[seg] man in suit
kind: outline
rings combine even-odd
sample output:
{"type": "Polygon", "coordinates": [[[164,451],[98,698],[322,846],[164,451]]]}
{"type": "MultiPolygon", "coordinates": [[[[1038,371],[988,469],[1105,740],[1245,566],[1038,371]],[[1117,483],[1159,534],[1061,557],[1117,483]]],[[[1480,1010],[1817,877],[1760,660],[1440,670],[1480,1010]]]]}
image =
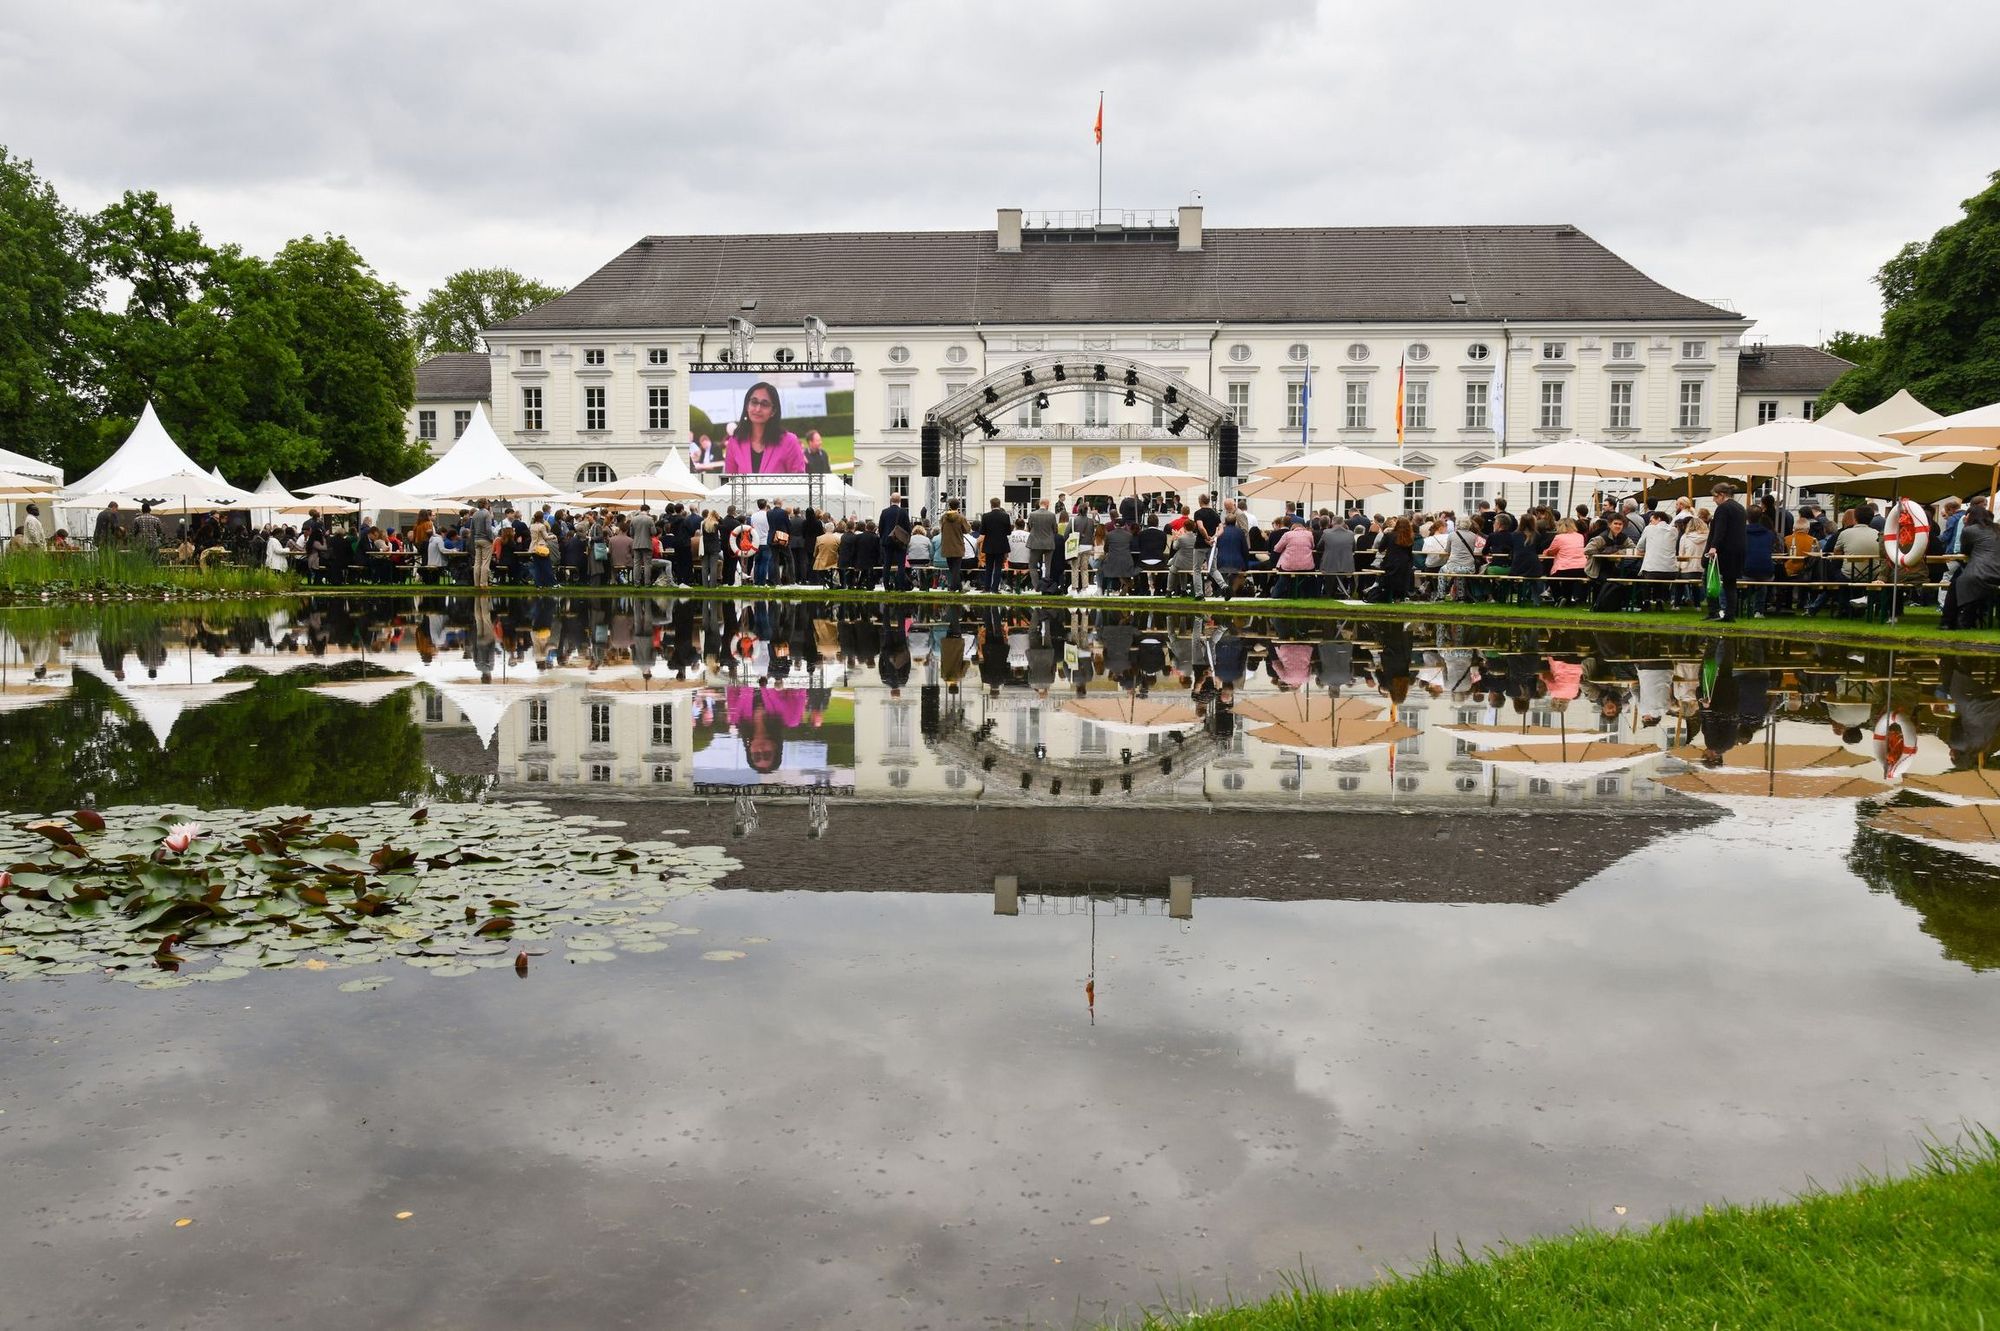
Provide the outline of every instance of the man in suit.
{"type": "Polygon", "coordinates": [[[768,543],[768,582],[773,585],[783,585],[792,581],[793,566],[791,548],[794,537],[790,515],[784,504],[780,502],[771,506],[766,520],[768,543]]]}
{"type": "Polygon", "coordinates": [[[474,587],[488,587],[491,582],[491,562],[495,523],[487,502],[481,499],[473,508],[465,525],[471,558],[472,579],[474,587]]]}
{"type": "Polygon", "coordinates": [[[909,529],[909,517],[903,505],[903,495],[892,494],[877,520],[877,533],[880,540],[884,587],[888,591],[907,590],[904,565],[909,529]]]}
{"type": "Polygon", "coordinates": [[[1035,589],[1044,594],[1051,594],[1058,590],[1056,566],[1061,540],[1058,521],[1048,502],[1044,497],[1028,515],[1028,545],[1035,589]]]}
{"type": "Polygon", "coordinates": [[[1741,503],[1735,499],[1733,487],[1726,483],[1718,483],[1711,492],[1716,501],[1704,557],[1714,561],[1719,571],[1721,595],[1718,611],[1710,616],[1722,623],[1736,619],[1736,583],[1742,572],[1747,546],[1747,514],[1741,503]]]}
{"type": "Polygon", "coordinates": [[[979,528],[982,550],[987,561],[986,574],[986,591],[999,592],[1004,575],[1013,528],[1012,523],[999,498],[991,499],[989,510],[981,517],[979,528]]]}

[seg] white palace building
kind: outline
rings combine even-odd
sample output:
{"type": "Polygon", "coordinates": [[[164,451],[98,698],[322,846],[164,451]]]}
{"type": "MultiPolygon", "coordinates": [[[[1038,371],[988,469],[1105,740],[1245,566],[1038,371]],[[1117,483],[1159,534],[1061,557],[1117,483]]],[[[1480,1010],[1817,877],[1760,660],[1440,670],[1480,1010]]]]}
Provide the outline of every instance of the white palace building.
{"type": "MultiPolygon", "coordinates": [[[[1575,227],[1565,225],[1206,229],[1198,206],[1154,214],[1038,216],[1001,208],[994,230],[643,237],[565,295],[486,332],[487,353],[440,355],[421,366],[409,430],[441,452],[483,401],[502,440],[548,481],[566,487],[640,472],[688,443],[687,367],[704,362],[806,362],[814,353],[808,322],[823,324],[818,358],[856,368],[854,485],[877,499],[897,490],[922,507],[935,499],[921,474],[920,430],[929,412],[994,373],[1050,355],[1132,363],[1229,411],[1240,429],[1239,473],[1336,442],[1395,458],[1398,367],[1404,386],[1403,464],[1441,480],[1523,448],[1578,434],[1648,457],[1773,416],[1802,414],[1847,363],[1805,347],[1757,347],[1744,338],[1751,321],[1729,307],[1672,292],[1575,227]]],[[[1073,478],[1119,461],[1146,460],[1214,475],[1216,439],[1197,430],[1174,434],[1171,408],[1080,376],[1052,385],[1047,408],[1012,394],[964,441],[968,491],[975,506],[1012,483],[1052,497],[1073,478]]],[[[1410,507],[1460,506],[1492,492],[1438,493],[1428,484],[1403,497],[1410,507]]],[[[1509,484],[1510,502],[1554,501],[1555,481],[1509,484]]]]}

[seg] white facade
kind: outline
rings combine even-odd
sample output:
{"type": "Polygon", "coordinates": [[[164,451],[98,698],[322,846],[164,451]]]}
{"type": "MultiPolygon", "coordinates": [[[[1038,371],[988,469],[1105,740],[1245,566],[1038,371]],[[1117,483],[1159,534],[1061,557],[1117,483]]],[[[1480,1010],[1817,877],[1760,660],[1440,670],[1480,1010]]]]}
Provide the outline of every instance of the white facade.
{"type": "MultiPolygon", "coordinates": [[[[828,351],[848,350],[856,368],[856,485],[878,498],[905,484],[919,506],[929,502],[920,469],[919,431],[925,411],[978,379],[1032,355],[1074,350],[1080,362],[1101,351],[1145,361],[1238,408],[1242,472],[1335,442],[1396,458],[1395,403],[1399,360],[1405,382],[1404,464],[1443,479],[1502,455],[1494,407],[1497,366],[1506,358],[1506,447],[1514,451],[1578,434],[1648,457],[1735,429],[1737,325],[1549,323],[1535,325],[1215,326],[834,329],[828,351]],[[908,428],[890,428],[892,392],[910,404],[908,428]],[[1311,369],[1311,400],[1303,430],[1297,396],[1311,369]]],[[[687,441],[686,364],[711,359],[728,345],[725,335],[653,328],[606,334],[492,333],[492,422],[505,443],[554,484],[573,484],[594,463],[621,477],[651,467],[687,441]],[[594,416],[601,392],[603,429],[585,428],[594,416]]],[[[1015,408],[997,416],[998,439],[969,439],[975,506],[1012,481],[1027,480],[1052,497],[1077,476],[1114,462],[1146,460],[1212,474],[1209,441],[1171,436],[1150,403],[1124,406],[1122,388],[1053,392],[1048,409],[1015,408]]],[[[760,361],[785,348],[800,356],[804,339],[765,329],[751,355],[760,361]]],[[[1507,488],[1517,506],[1535,498],[1532,481],[1507,488]]],[[[1425,505],[1458,507],[1466,496],[1426,494],[1425,505]]]]}
{"type": "Polygon", "coordinates": [[[409,440],[424,443],[433,459],[443,455],[469,425],[474,409],[484,404],[475,399],[419,400],[406,412],[406,436],[409,440]]]}

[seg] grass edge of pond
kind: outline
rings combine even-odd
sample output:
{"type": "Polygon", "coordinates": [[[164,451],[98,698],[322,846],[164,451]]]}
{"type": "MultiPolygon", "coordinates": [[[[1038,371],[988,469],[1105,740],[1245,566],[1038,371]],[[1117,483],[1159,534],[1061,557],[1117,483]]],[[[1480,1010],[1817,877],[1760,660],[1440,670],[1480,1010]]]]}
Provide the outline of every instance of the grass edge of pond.
{"type": "Polygon", "coordinates": [[[1778,1328],[1871,1325],[1910,1327],[1972,1326],[1979,1310],[2000,1307],[2000,1268],[1992,1243],[2000,1228],[2000,1136],[1971,1126],[1955,1144],[1928,1143],[1914,1171],[1902,1177],[1864,1176],[1836,1190],[1810,1189],[1791,1202],[1712,1206],[1633,1233],[1589,1228],[1480,1253],[1434,1251],[1422,1267],[1361,1289],[1322,1289],[1309,1273],[1288,1277],[1286,1291],[1260,1302],[1207,1309],[1154,1308],[1104,1326],[1148,1331],[1196,1326],[1205,1331],[1261,1331],[1352,1328],[1552,1328],[1563,1331],[1618,1325],[1707,1331],[1715,1325],[1778,1328]]]}

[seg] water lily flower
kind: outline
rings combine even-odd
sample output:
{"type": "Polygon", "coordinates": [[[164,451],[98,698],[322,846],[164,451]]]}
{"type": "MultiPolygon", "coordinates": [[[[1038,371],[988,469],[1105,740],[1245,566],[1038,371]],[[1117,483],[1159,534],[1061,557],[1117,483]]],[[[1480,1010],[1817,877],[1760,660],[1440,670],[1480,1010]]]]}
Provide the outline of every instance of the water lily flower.
{"type": "Polygon", "coordinates": [[[201,837],[204,833],[204,829],[199,823],[183,822],[171,826],[163,839],[163,846],[175,855],[186,851],[194,839],[201,837]]]}

